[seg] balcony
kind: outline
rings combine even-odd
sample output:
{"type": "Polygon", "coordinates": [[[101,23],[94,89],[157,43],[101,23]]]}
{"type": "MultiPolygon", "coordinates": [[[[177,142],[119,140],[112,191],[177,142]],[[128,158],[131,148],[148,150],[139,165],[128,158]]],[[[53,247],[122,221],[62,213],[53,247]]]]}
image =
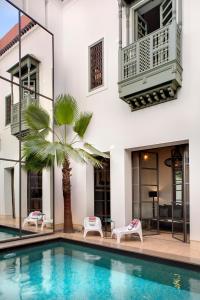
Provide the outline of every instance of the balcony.
{"type": "MultiPolygon", "coordinates": [[[[15,103],[17,104],[13,104],[12,109],[11,126],[11,134],[15,136],[19,137],[20,126],[19,125],[19,103],[15,103]]],[[[25,123],[24,119],[23,114],[25,110],[28,106],[30,104],[39,100],[34,99],[29,96],[22,100],[21,105],[21,131],[22,135],[25,135],[27,133],[28,129],[27,125],[25,123]]]]}
{"type": "Polygon", "coordinates": [[[177,96],[177,89],[181,86],[182,78],[181,55],[181,31],[176,22],[172,22],[172,23],[157,30],[122,49],[120,57],[120,67],[119,94],[120,98],[129,104],[132,111],[140,109],[157,104],[175,99],[177,96]]]}

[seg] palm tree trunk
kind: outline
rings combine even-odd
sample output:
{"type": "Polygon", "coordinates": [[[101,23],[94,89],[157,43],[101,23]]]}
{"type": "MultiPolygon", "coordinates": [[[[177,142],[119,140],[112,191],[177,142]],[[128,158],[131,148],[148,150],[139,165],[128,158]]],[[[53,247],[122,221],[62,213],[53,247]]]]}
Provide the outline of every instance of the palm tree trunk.
{"type": "Polygon", "coordinates": [[[65,158],[65,161],[64,161],[62,170],[63,176],[62,180],[63,188],[64,209],[64,232],[69,233],[69,232],[73,232],[72,216],[71,205],[71,187],[70,180],[71,172],[70,163],[68,159],[69,158],[65,158]]]}

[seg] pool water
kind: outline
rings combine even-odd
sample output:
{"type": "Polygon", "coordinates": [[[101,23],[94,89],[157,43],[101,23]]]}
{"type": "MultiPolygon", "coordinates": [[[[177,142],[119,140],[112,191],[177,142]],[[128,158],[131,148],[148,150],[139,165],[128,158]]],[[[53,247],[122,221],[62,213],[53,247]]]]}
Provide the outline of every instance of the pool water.
{"type": "Polygon", "coordinates": [[[11,238],[14,238],[19,236],[19,231],[18,229],[14,229],[6,227],[0,226],[0,241],[3,240],[11,238]]]}
{"type": "Polygon", "coordinates": [[[141,299],[146,300],[195,300],[200,299],[200,274],[199,272],[164,264],[126,256],[63,242],[56,242],[47,244],[0,254],[0,300],[41,300],[45,299],[52,300],[60,300],[64,299],[69,300],[110,300],[114,299],[119,300],[137,300],[141,299]]]}
{"type": "MultiPolygon", "coordinates": [[[[3,241],[8,239],[20,237],[20,229],[14,228],[9,227],[0,225],[0,241],[3,241]]],[[[24,235],[29,235],[35,233],[30,231],[24,230],[22,230],[21,233],[24,237],[24,235]]],[[[0,299],[1,300],[1,297],[0,299]]]]}

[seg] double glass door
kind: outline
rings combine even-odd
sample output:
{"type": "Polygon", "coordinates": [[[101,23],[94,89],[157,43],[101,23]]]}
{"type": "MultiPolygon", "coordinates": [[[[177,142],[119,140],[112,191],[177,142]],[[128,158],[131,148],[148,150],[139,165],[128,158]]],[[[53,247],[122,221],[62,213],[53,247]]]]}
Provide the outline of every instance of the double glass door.
{"type": "Polygon", "coordinates": [[[141,151],[132,153],[133,195],[133,218],[140,218],[142,225],[144,235],[150,235],[159,234],[161,229],[169,233],[171,232],[173,238],[186,242],[189,242],[189,154],[188,145],[181,145],[168,148],[171,152],[167,158],[168,164],[165,166],[170,168],[170,172],[168,172],[168,182],[170,182],[168,189],[169,198],[165,199],[162,194],[163,180],[165,176],[163,166],[166,162],[161,159],[159,149],[152,151],[141,151]],[[159,192],[161,197],[159,202],[159,192]],[[162,177],[162,184],[160,184],[161,179],[162,177]]]}
{"type": "Polygon", "coordinates": [[[179,151],[179,156],[172,151],[172,175],[173,185],[172,190],[173,188],[172,209],[172,234],[173,238],[180,240],[184,242],[189,242],[189,154],[188,145],[179,148],[177,151],[179,151]]]}
{"type": "Polygon", "coordinates": [[[159,232],[159,184],[158,161],[158,154],[155,152],[142,152],[133,153],[132,162],[133,160],[133,216],[140,218],[141,222],[142,222],[143,232],[145,235],[158,234],[159,232]]]}
{"type": "Polygon", "coordinates": [[[103,167],[101,168],[94,167],[94,214],[101,219],[102,223],[106,230],[110,223],[110,171],[110,160],[105,158],[101,159],[101,160],[103,167]]]}

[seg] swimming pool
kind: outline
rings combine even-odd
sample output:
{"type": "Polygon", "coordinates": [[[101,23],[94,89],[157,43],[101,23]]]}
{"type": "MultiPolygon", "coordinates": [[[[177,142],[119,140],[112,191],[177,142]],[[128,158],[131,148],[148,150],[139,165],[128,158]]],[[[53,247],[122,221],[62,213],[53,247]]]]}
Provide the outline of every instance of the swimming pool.
{"type": "Polygon", "coordinates": [[[137,299],[150,300],[187,300],[191,299],[195,300],[200,299],[200,273],[195,271],[138,258],[129,257],[124,255],[109,252],[86,247],[70,243],[62,242],[58,241],[43,245],[34,246],[27,248],[0,254],[0,299],[5,300],[19,299],[26,300],[60,300],[64,299],[71,300],[114,300],[133,300],[137,299]]]}
{"type": "Polygon", "coordinates": [[[0,226],[0,241],[3,240],[10,238],[18,237],[19,235],[19,230],[17,229],[13,229],[8,227],[0,226]]]}
{"type": "MultiPolygon", "coordinates": [[[[0,241],[3,241],[11,238],[15,238],[19,237],[20,233],[20,230],[16,228],[17,229],[13,228],[12,228],[5,226],[0,225],[0,241]]],[[[25,235],[30,234],[33,232],[25,231],[23,229],[22,234],[25,235]]]]}

